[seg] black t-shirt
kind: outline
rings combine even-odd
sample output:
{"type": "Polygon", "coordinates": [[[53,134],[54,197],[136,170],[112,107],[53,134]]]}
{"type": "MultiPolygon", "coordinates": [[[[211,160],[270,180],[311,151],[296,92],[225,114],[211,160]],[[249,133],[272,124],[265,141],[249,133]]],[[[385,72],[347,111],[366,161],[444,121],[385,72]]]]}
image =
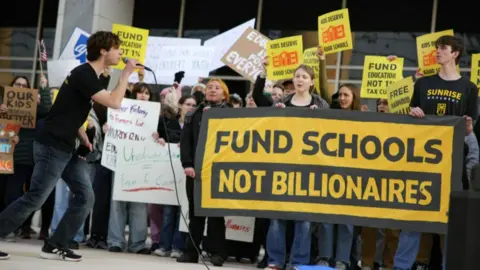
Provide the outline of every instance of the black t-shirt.
{"type": "Polygon", "coordinates": [[[75,139],[77,138],[79,128],[83,125],[87,118],[92,105],[92,101],[91,97],[104,88],[99,77],[93,68],[89,63],[85,63],[72,70],[63,83],[58,93],[56,100],[44,122],[44,126],[36,140],[43,144],[67,152],[73,152],[75,148],[75,139]]]}
{"type": "Polygon", "coordinates": [[[426,115],[440,115],[438,116],[449,115],[459,116],[468,115],[475,121],[478,116],[478,107],[477,103],[478,93],[478,87],[469,80],[464,77],[453,81],[447,81],[442,79],[439,74],[421,78],[415,83],[414,90],[410,106],[413,107],[420,107],[426,115]]]}
{"type": "Polygon", "coordinates": [[[309,108],[314,105],[315,105],[315,103],[313,97],[312,97],[309,105],[298,106],[292,103],[292,99],[294,98],[288,100],[284,103],[286,107],[290,107],[305,108],[309,108]]]}

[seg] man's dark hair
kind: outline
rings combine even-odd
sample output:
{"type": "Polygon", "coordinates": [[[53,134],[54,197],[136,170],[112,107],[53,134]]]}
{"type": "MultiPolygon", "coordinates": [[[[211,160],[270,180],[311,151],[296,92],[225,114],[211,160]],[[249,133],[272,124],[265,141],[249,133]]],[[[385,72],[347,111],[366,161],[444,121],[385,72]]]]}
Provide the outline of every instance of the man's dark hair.
{"type": "Polygon", "coordinates": [[[101,49],[108,51],[112,48],[118,48],[121,43],[120,38],[115,34],[111,32],[103,31],[98,31],[90,36],[87,41],[87,57],[88,61],[94,61],[98,59],[101,55],[101,49]]]}
{"type": "Polygon", "coordinates": [[[456,64],[459,64],[459,62],[464,52],[464,45],[462,40],[461,39],[451,35],[446,35],[439,38],[438,38],[435,44],[436,48],[446,46],[451,46],[452,52],[458,52],[458,56],[455,60],[456,64]]]}

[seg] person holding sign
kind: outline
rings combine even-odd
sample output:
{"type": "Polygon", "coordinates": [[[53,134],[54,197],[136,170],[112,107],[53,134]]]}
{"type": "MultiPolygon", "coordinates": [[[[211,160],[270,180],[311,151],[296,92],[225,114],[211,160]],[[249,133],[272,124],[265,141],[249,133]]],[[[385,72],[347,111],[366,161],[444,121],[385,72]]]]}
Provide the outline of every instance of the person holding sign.
{"type": "MultiPolygon", "coordinates": [[[[320,262],[319,260],[318,265],[329,266],[329,260],[335,259],[334,260],[336,264],[336,269],[348,269],[350,262],[350,258],[354,236],[354,225],[338,224],[337,227],[338,234],[335,238],[334,228],[334,224],[321,223],[318,227],[318,245],[320,262]],[[336,251],[334,251],[334,247],[336,247],[336,251]],[[336,243],[334,242],[336,238],[336,243]]],[[[341,110],[348,110],[359,111],[361,110],[360,101],[360,91],[354,84],[346,84],[341,86],[338,92],[338,103],[341,110]]]]}
{"type": "MultiPolygon", "coordinates": [[[[224,108],[229,107],[229,90],[226,84],[220,79],[212,79],[206,84],[205,98],[205,102],[201,103],[196,110],[186,115],[180,144],[181,162],[187,177],[186,184],[186,189],[189,205],[189,215],[190,223],[188,224],[191,237],[187,238],[185,253],[177,259],[177,262],[184,263],[198,263],[199,256],[197,249],[202,241],[205,225],[205,217],[195,215],[194,192],[194,181],[201,176],[196,175],[194,167],[195,153],[197,146],[203,112],[212,108],[224,108]]],[[[208,225],[207,236],[211,240],[211,252],[213,255],[210,260],[214,266],[222,266],[226,258],[227,252],[225,229],[225,221],[224,217],[208,217],[208,225]]]]}
{"type": "Polygon", "coordinates": [[[0,237],[8,235],[21,225],[31,213],[40,208],[54,188],[60,177],[66,182],[74,196],[66,212],[53,235],[45,243],[42,249],[41,257],[47,259],[53,259],[77,262],[81,260],[82,256],[67,248],[68,243],[75,235],[84,222],[94,203],[94,195],[86,167],[88,163],[74,154],[76,137],[79,137],[83,145],[92,150],[92,145],[89,141],[83,126],[92,107],[92,100],[108,107],[119,109],[127,88],[128,78],[133,71],[138,68],[136,60],[125,61],[125,67],[121,73],[118,85],[113,91],[109,92],[105,90],[99,77],[105,69],[120,62],[122,54],[119,37],[111,32],[99,31],[89,37],[87,44],[87,56],[88,62],[73,69],[62,84],[55,103],[50,110],[35,142],[33,147],[35,161],[30,190],[0,213],[0,237]]]}
{"type": "MultiPolygon", "coordinates": [[[[478,92],[478,88],[467,78],[461,76],[458,72],[456,66],[464,52],[464,46],[462,41],[458,38],[454,36],[442,36],[436,42],[436,60],[440,67],[438,74],[421,78],[417,80],[414,86],[414,91],[410,105],[411,109],[410,114],[413,117],[422,118],[426,115],[433,115],[442,116],[447,115],[462,116],[466,119],[467,129],[467,136],[472,130],[472,122],[477,120],[478,116],[478,106],[477,102],[478,92]]],[[[400,235],[398,248],[395,256],[394,265],[394,270],[409,270],[414,263],[420,246],[421,232],[402,231],[400,235]]],[[[461,181],[456,184],[460,190],[463,187],[461,181]]],[[[442,250],[444,246],[444,238],[442,235],[441,240],[442,250]]],[[[443,269],[445,269],[445,261],[446,255],[444,251],[444,256],[443,269]]]]}
{"type": "MultiPolygon", "coordinates": [[[[48,82],[44,75],[40,74],[38,97],[36,107],[36,117],[32,119],[34,121],[31,126],[35,126],[37,128],[20,128],[18,136],[15,136],[17,140],[20,138],[19,142],[16,146],[14,152],[14,174],[0,176],[5,178],[4,182],[7,187],[6,200],[7,205],[13,202],[22,196],[25,185],[28,190],[30,184],[30,180],[34,165],[32,148],[36,133],[39,128],[39,124],[46,116],[51,106],[51,101],[48,88],[48,82]],[[35,124],[35,118],[37,121],[35,124]]],[[[42,223],[40,237],[48,236],[48,231],[53,212],[54,197],[52,194],[42,208],[42,223]]],[[[30,89],[30,81],[24,76],[16,76],[9,85],[18,89],[30,89]]],[[[0,113],[8,113],[8,107],[26,107],[29,102],[23,102],[18,99],[19,103],[6,100],[0,106],[0,113]],[[7,107],[6,103],[12,103],[7,107]]],[[[31,224],[33,214],[21,225],[21,238],[27,239],[31,239],[31,224]]],[[[22,96],[28,99],[28,95],[20,94],[18,91],[14,96],[22,96]]]]}
{"type": "MultiPolygon", "coordinates": [[[[292,266],[296,266],[309,264],[310,260],[311,236],[311,222],[307,221],[295,221],[294,236],[293,245],[291,251],[291,258],[289,262],[286,259],[286,220],[271,219],[267,237],[267,243],[266,248],[268,255],[268,269],[282,269],[286,262],[292,266]]],[[[329,108],[328,103],[318,95],[311,93],[314,88],[314,71],[309,67],[305,65],[301,65],[295,70],[293,82],[295,89],[295,93],[288,95],[280,102],[274,104],[276,108],[294,107],[316,109],[320,109],[329,108]]],[[[267,61],[265,64],[268,65],[267,61]]]]}

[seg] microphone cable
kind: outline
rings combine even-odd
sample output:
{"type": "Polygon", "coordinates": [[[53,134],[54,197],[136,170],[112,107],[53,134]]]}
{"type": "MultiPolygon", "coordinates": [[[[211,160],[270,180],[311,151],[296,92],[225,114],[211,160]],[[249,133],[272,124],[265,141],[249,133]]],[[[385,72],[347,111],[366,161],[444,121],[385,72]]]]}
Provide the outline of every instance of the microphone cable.
{"type": "MultiPolygon", "coordinates": [[[[199,247],[196,244],[191,233],[190,229],[184,214],[183,215],[182,207],[178,191],[178,188],[176,176],[173,162],[171,149],[170,146],[167,125],[164,117],[160,114],[160,117],[162,117],[162,121],[165,131],[165,133],[169,157],[170,167],[171,167],[175,188],[176,197],[179,208],[180,214],[187,228],[188,233],[190,240],[195,248],[198,257],[202,262],[206,269],[210,270],[210,269],[206,263],[205,259],[202,254],[199,247]]],[[[149,70],[153,75],[155,83],[158,87],[158,84],[155,73],[151,70],[149,70]]],[[[203,232],[202,232],[202,238],[203,236],[203,232]]],[[[189,207],[189,205],[186,206],[189,207]]]]}

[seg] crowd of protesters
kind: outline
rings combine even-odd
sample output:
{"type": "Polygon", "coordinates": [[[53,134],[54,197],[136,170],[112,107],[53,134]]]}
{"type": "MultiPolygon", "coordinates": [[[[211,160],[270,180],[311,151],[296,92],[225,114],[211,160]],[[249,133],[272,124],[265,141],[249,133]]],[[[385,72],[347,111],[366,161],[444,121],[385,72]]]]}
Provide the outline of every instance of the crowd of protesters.
{"type": "MultiPolygon", "coordinates": [[[[185,187],[189,201],[190,235],[179,231],[181,213],[179,206],[161,205],[149,205],[145,203],[116,201],[104,194],[112,194],[113,172],[100,164],[105,134],[109,128],[107,121],[107,107],[95,102],[89,114],[86,134],[93,146],[86,160],[88,173],[96,196],[93,210],[68,245],[69,249],[89,248],[102,249],[117,253],[124,252],[173,258],[180,263],[198,263],[203,255],[215,266],[221,266],[228,260],[254,264],[259,268],[272,269],[291,269],[299,265],[320,265],[340,269],[387,270],[434,269],[442,266],[444,235],[403,231],[392,228],[376,228],[360,227],[349,224],[314,223],[307,221],[282,220],[257,218],[255,222],[254,241],[249,243],[226,240],[224,218],[195,216],[194,207],[195,151],[203,112],[211,108],[294,107],[308,109],[333,109],[355,111],[375,111],[379,113],[389,113],[387,99],[378,99],[374,109],[361,105],[360,90],[357,85],[347,84],[339,86],[338,91],[331,96],[328,86],[325,58],[320,47],[317,52],[319,60],[320,90],[314,87],[315,73],[309,66],[301,65],[296,69],[293,79],[279,82],[267,81],[265,72],[259,75],[251,92],[242,97],[238,94],[232,94],[226,83],[219,79],[201,81],[192,87],[189,95],[181,94],[183,73],[176,74],[175,83],[161,91],[157,98],[148,84],[141,82],[129,85],[125,98],[156,102],[160,101],[162,105],[157,132],[151,135],[159,144],[178,143],[181,149],[181,159],[187,178],[185,187]],[[202,256],[196,251],[199,246],[205,252],[202,256]],[[207,235],[203,236],[205,225],[209,225],[207,235]],[[147,239],[150,235],[152,245],[147,245],[147,239]]],[[[461,40],[452,36],[444,36],[437,40],[437,61],[442,67],[437,75],[425,77],[418,71],[416,75],[415,90],[412,100],[410,116],[417,117],[436,114],[434,101],[426,98],[426,89],[448,89],[462,93],[461,103],[449,104],[445,115],[455,115],[467,118],[467,133],[465,139],[465,152],[463,186],[467,190],[472,167],[479,162],[479,145],[473,127],[478,114],[477,103],[478,90],[467,78],[461,77],[456,70],[456,66],[464,51],[461,40]]],[[[38,130],[42,129],[42,123],[52,104],[52,89],[48,89],[46,79],[41,76],[36,129],[21,129],[15,151],[15,173],[11,175],[0,175],[0,210],[17,200],[29,187],[34,167],[33,144],[38,130]]],[[[32,229],[31,217],[12,233],[3,237],[2,241],[13,241],[17,238],[29,239],[33,237],[45,240],[55,231],[71,200],[71,193],[64,181],[59,181],[41,209],[41,228],[38,233],[32,229]]],[[[30,88],[30,83],[26,77],[18,76],[12,81],[11,86],[30,88]]],[[[99,76],[105,90],[110,80],[108,71],[99,76]]],[[[77,142],[77,153],[81,151],[82,145],[77,142]]],[[[396,56],[389,56],[390,61],[396,56]]]]}

